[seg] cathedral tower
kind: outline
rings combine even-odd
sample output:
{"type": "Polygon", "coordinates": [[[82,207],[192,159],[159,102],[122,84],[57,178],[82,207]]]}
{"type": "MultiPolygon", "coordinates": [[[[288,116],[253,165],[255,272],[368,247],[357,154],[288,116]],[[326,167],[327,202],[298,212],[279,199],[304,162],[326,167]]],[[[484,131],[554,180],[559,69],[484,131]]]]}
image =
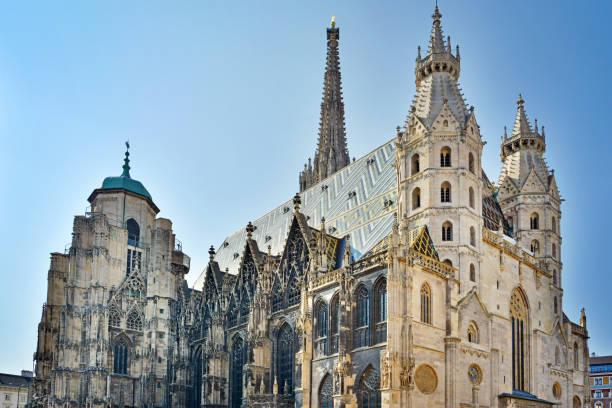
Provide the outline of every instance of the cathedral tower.
{"type": "Polygon", "coordinates": [[[426,224],[441,259],[458,269],[462,288],[470,289],[479,277],[478,252],[481,246],[482,216],[482,197],[481,156],[483,144],[473,109],[467,107],[458,84],[460,69],[459,47],[452,54],[450,38],[444,39],[441,26],[441,15],[436,5],[433,17],[433,24],[427,56],[422,58],[419,46],[416,62],[415,77],[417,92],[402,132],[398,127],[397,148],[398,193],[398,213],[404,233],[426,224]]]}
{"type": "Polygon", "coordinates": [[[304,165],[304,169],[299,176],[299,186],[302,191],[330,176],[350,163],[346,139],[344,112],[344,105],[342,95],[341,76],[339,58],[339,30],[336,26],[335,19],[332,18],[331,27],[327,29],[327,55],[323,97],[321,105],[321,115],[318,141],[313,165],[310,160],[304,165]]]}
{"type": "Polygon", "coordinates": [[[560,297],[562,263],[560,251],[561,245],[560,225],[561,211],[560,206],[561,202],[553,170],[549,170],[543,155],[546,149],[546,141],[543,127],[539,132],[537,118],[533,129],[526,116],[523,97],[519,96],[516,116],[511,135],[504,134],[501,141],[501,157],[503,164],[499,180],[498,198],[504,213],[513,229],[513,235],[519,245],[532,251],[535,256],[545,263],[549,271],[553,276],[553,286],[559,289],[557,311],[561,312],[560,297]]]}

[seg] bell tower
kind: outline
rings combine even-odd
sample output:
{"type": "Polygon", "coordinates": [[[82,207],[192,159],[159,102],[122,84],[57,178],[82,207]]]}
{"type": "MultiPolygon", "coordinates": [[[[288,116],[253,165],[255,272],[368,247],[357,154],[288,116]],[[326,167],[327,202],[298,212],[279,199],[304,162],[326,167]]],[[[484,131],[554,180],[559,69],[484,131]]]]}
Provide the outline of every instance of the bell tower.
{"type": "Polygon", "coordinates": [[[441,25],[441,15],[437,6],[432,17],[433,23],[427,55],[422,58],[420,46],[416,57],[415,79],[417,91],[403,130],[398,127],[397,141],[398,203],[398,213],[403,233],[426,225],[441,259],[459,270],[458,276],[462,283],[461,287],[470,289],[477,280],[479,272],[479,257],[483,224],[482,215],[482,182],[481,157],[483,144],[475,117],[473,107],[467,107],[458,84],[460,69],[459,47],[452,53],[450,37],[444,38],[441,25]]]}
{"type": "MultiPolygon", "coordinates": [[[[561,278],[561,237],[560,233],[561,201],[553,169],[549,170],[548,166],[543,156],[546,150],[546,140],[544,128],[539,129],[537,119],[533,128],[527,118],[524,99],[519,95],[514,126],[510,135],[505,131],[501,141],[501,157],[503,164],[499,180],[498,199],[505,215],[513,229],[513,236],[520,246],[532,251],[535,256],[545,263],[552,276],[553,287],[558,289],[560,299],[561,278]]],[[[556,308],[558,313],[562,313],[560,301],[556,308]]]]}

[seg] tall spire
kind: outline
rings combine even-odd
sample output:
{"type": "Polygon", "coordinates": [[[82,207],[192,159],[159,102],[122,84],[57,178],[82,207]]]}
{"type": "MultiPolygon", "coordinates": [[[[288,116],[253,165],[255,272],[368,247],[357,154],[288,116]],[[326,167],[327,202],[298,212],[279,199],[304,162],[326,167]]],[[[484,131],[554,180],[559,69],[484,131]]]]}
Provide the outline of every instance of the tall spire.
{"type": "Polygon", "coordinates": [[[327,49],[326,68],[324,78],[324,88],[321,106],[321,114],[318,141],[311,175],[307,167],[300,175],[300,191],[330,176],[350,163],[350,159],[347,147],[345,128],[344,107],[342,92],[338,45],[339,37],[339,29],[336,24],[334,15],[331,22],[331,27],[327,29],[327,49]]]}
{"type": "Polygon", "coordinates": [[[126,149],[124,161],[124,165],[122,166],[123,170],[121,177],[125,177],[130,178],[130,174],[129,172],[130,168],[129,163],[129,150],[130,146],[128,141],[125,142],[126,146],[126,149]]]}

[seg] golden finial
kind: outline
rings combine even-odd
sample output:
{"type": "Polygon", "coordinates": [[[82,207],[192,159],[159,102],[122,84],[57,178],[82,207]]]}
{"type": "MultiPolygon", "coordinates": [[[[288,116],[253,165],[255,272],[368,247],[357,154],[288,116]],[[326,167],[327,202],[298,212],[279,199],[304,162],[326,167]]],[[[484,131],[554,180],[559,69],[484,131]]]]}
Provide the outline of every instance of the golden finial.
{"type": "Polygon", "coordinates": [[[331,19],[331,26],[333,29],[336,25],[335,19],[335,15],[333,15],[331,19]]]}

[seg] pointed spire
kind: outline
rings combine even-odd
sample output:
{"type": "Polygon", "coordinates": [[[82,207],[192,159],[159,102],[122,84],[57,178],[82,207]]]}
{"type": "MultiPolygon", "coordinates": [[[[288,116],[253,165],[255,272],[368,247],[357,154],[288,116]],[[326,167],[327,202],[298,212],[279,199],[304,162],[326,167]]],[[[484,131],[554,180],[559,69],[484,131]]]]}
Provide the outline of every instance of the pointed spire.
{"type": "Polygon", "coordinates": [[[121,177],[124,177],[131,178],[130,175],[129,170],[130,172],[130,168],[129,161],[130,163],[129,156],[129,150],[130,146],[128,141],[125,142],[126,148],[126,149],[124,161],[124,165],[122,166],[123,170],[121,177]]]}
{"type": "Polygon", "coordinates": [[[514,126],[512,133],[512,137],[519,136],[526,136],[531,135],[532,131],[531,127],[525,113],[524,104],[525,102],[521,94],[519,94],[519,98],[517,101],[518,108],[517,109],[517,114],[515,119],[514,126]]]}
{"type": "Polygon", "coordinates": [[[345,128],[345,120],[338,47],[339,41],[339,29],[335,24],[335,15],[332,19],[331,27],[327,29],[327,54],[323,96],[321,104],[321,114],[318,141],[314,161],[314,175],[312,183],[316,183],[330,176],[350,163],[350,158],[347,147],[345,128]]]}
{"type": "Polygon", "coordinates": [[[441,25],[441,19],[442,15],[439,11],[437,4],[435,7],[434,13],[432,16],[433,20],[433,24],[431,36],[430,41],[429,52],[430,54],[444,52],[445,50],[444,38],[443,37],[441,25]]]}

